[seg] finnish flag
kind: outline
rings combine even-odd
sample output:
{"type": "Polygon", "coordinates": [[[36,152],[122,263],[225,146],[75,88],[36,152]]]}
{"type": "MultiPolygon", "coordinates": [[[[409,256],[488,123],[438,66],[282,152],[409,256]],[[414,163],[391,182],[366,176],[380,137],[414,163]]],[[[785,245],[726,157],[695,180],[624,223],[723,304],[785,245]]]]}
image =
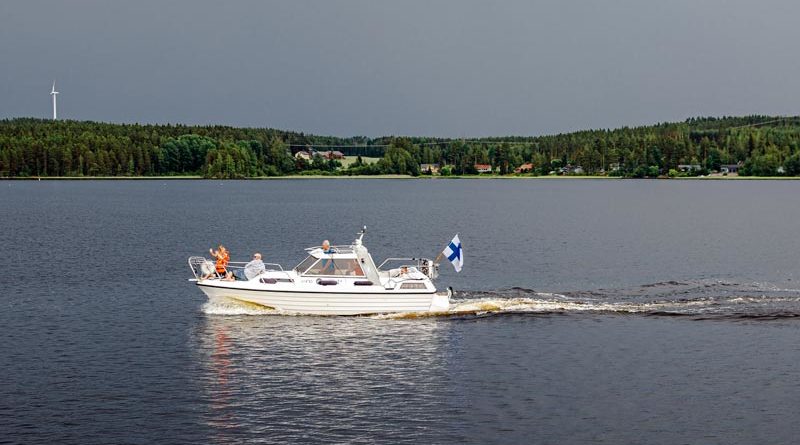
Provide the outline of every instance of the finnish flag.
{"type": "Polygon", "coordinates": [[[463,252],[461,243],[457,234],[443,251],[443,255],[451,262],[456,272],[460,272],[462,268],[463,264],[463,252]]]}

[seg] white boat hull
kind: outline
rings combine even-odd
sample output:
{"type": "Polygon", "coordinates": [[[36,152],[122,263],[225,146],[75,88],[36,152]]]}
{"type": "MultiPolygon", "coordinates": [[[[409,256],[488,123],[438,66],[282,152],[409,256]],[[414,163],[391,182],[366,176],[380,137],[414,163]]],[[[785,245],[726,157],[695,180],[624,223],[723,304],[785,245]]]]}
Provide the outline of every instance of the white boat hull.
{"type": "Polygon", "coordinates": [[[198,286],[210,299],[229,298],[276,309],[282,312],[315,315],[356,315],[390,313],[429,312],[440,312],[447,311],[449,307],[449,299],[447,293],[442,294],[428,291],[417,293],[392,291],[376,292],[308,292],[264,290],[251,290],[226,286],[216,286],[207,282],[199,282],[198,286]]]}

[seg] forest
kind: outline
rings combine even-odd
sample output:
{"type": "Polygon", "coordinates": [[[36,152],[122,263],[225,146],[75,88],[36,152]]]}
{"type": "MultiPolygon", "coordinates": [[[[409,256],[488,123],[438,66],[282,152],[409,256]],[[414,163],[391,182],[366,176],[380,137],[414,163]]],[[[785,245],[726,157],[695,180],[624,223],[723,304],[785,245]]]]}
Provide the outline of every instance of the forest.
{"type": "Polygon", "coordinates": [[[396,174],[416,176],[422,174],[420,164],[440,164],[442,175],[477,175],[476,164],[490,164],[494,175],[538,175],[571,174],[634,177],[699,176],[721,171],[724,166],[736,165],[740,176],[800,176],[800,117],[753,116],[740,117],[706,117],[647,126],[591,130],[544,136],[521,136],[462,139],[387,136],[377,138],[320,136],[266,128],[240,128],[225,126],[150,125],[105,123],[85,121],[59,121],[25,118],[0,120],[0,177],[11,178],[36,177],[199,176],[207,178],[249,178],[289,175],[369,175],[396,174]],[[300,151],[322,152],[335,150],[358,159],[344,167],[340,161],[315,154],[309,161],[294,155],[300,151]],[[363,162],[362,157],[379,158],[376,162],[363,162]],[[524,165],[525,171],[515,173],[515,169],[524,165]]]}

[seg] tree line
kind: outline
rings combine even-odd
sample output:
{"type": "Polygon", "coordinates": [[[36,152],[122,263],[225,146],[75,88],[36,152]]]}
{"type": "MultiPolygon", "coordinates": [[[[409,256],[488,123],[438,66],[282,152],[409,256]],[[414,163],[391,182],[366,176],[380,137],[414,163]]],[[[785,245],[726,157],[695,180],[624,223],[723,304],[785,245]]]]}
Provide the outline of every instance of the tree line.
{"type": "Polygon", "coordinates": [[[589,130],[548,136],[488,138],[469,140],[412,137],[350,138],[311,135],[265,128],[240,128],[224,126],[140,125],[72,121],[57,121],[23,118],[0,121],[0,177],[72,176],[135,176],[198,175],[209,178],[241,178],[295,174],[328,174],[332,175],[423,174],[419,164],[439,164],[443,175],[477,174],[475,164],[491,164],[498,175],[511,174],[523,164],[530,174],[546,175],[576,172],[566,167],[580,166],[582,174],[645,177],[680,174],[698,175],[720,170],[727,165],[738,165],[740,175],[765,176],[800,176],[800,117],[747,116],[743,117],[693,118],[682,122],[609,130],[589,130]],[[299,151],[315,147],[320,151],[331,149],[359,158],[344,169],[338,160],[328,159],[318,154],[309,160],[294,156],[299,151]],[[362,157],[379,158],[377,162],[365,163],[362,157]]]}

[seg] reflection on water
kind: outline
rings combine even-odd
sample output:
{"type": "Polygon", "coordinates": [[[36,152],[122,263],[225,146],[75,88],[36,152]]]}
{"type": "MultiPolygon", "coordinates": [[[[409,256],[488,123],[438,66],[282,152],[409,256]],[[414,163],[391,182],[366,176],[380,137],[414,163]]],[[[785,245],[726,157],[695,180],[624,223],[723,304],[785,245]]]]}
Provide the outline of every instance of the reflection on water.
{"type": "Polygon", "coordinates": [[[214,431],[212,439],[215,443],[229,443],[246,438],[267,437],[274,441],[322,440],[327,441],[365,441],[381,436],[392,442],[442,438],[458,438],[457,432],[448,430],[448,416],[459,410],[458,396],[450,384],[447,371],[451,352],[458,349],[447,344],[459,340],[449,334],[448,324],[434,320],[400,321],[363,318],[208,316],[197,334],[200,357],[206,369],[202,385],[209,399],[208,423],[214,431]]]}
{"type": "MultiPolygon", "coordinates": [[[[213,373],[213,382],[216,384],[207,386],[210,398],[210,414],[209,425],[217,431],[234,427],[232,416],[230,410],[230,404],[231,392],[229,384],[229,376],[232,365],[232,362],[230,358],[229,339],[224,327],[216,329],[213,339],[213,349],[209,358],[210,369],[213,373]]],[[[224,442],[223,437],[219,437],[216,443],[224,442]]]]}

